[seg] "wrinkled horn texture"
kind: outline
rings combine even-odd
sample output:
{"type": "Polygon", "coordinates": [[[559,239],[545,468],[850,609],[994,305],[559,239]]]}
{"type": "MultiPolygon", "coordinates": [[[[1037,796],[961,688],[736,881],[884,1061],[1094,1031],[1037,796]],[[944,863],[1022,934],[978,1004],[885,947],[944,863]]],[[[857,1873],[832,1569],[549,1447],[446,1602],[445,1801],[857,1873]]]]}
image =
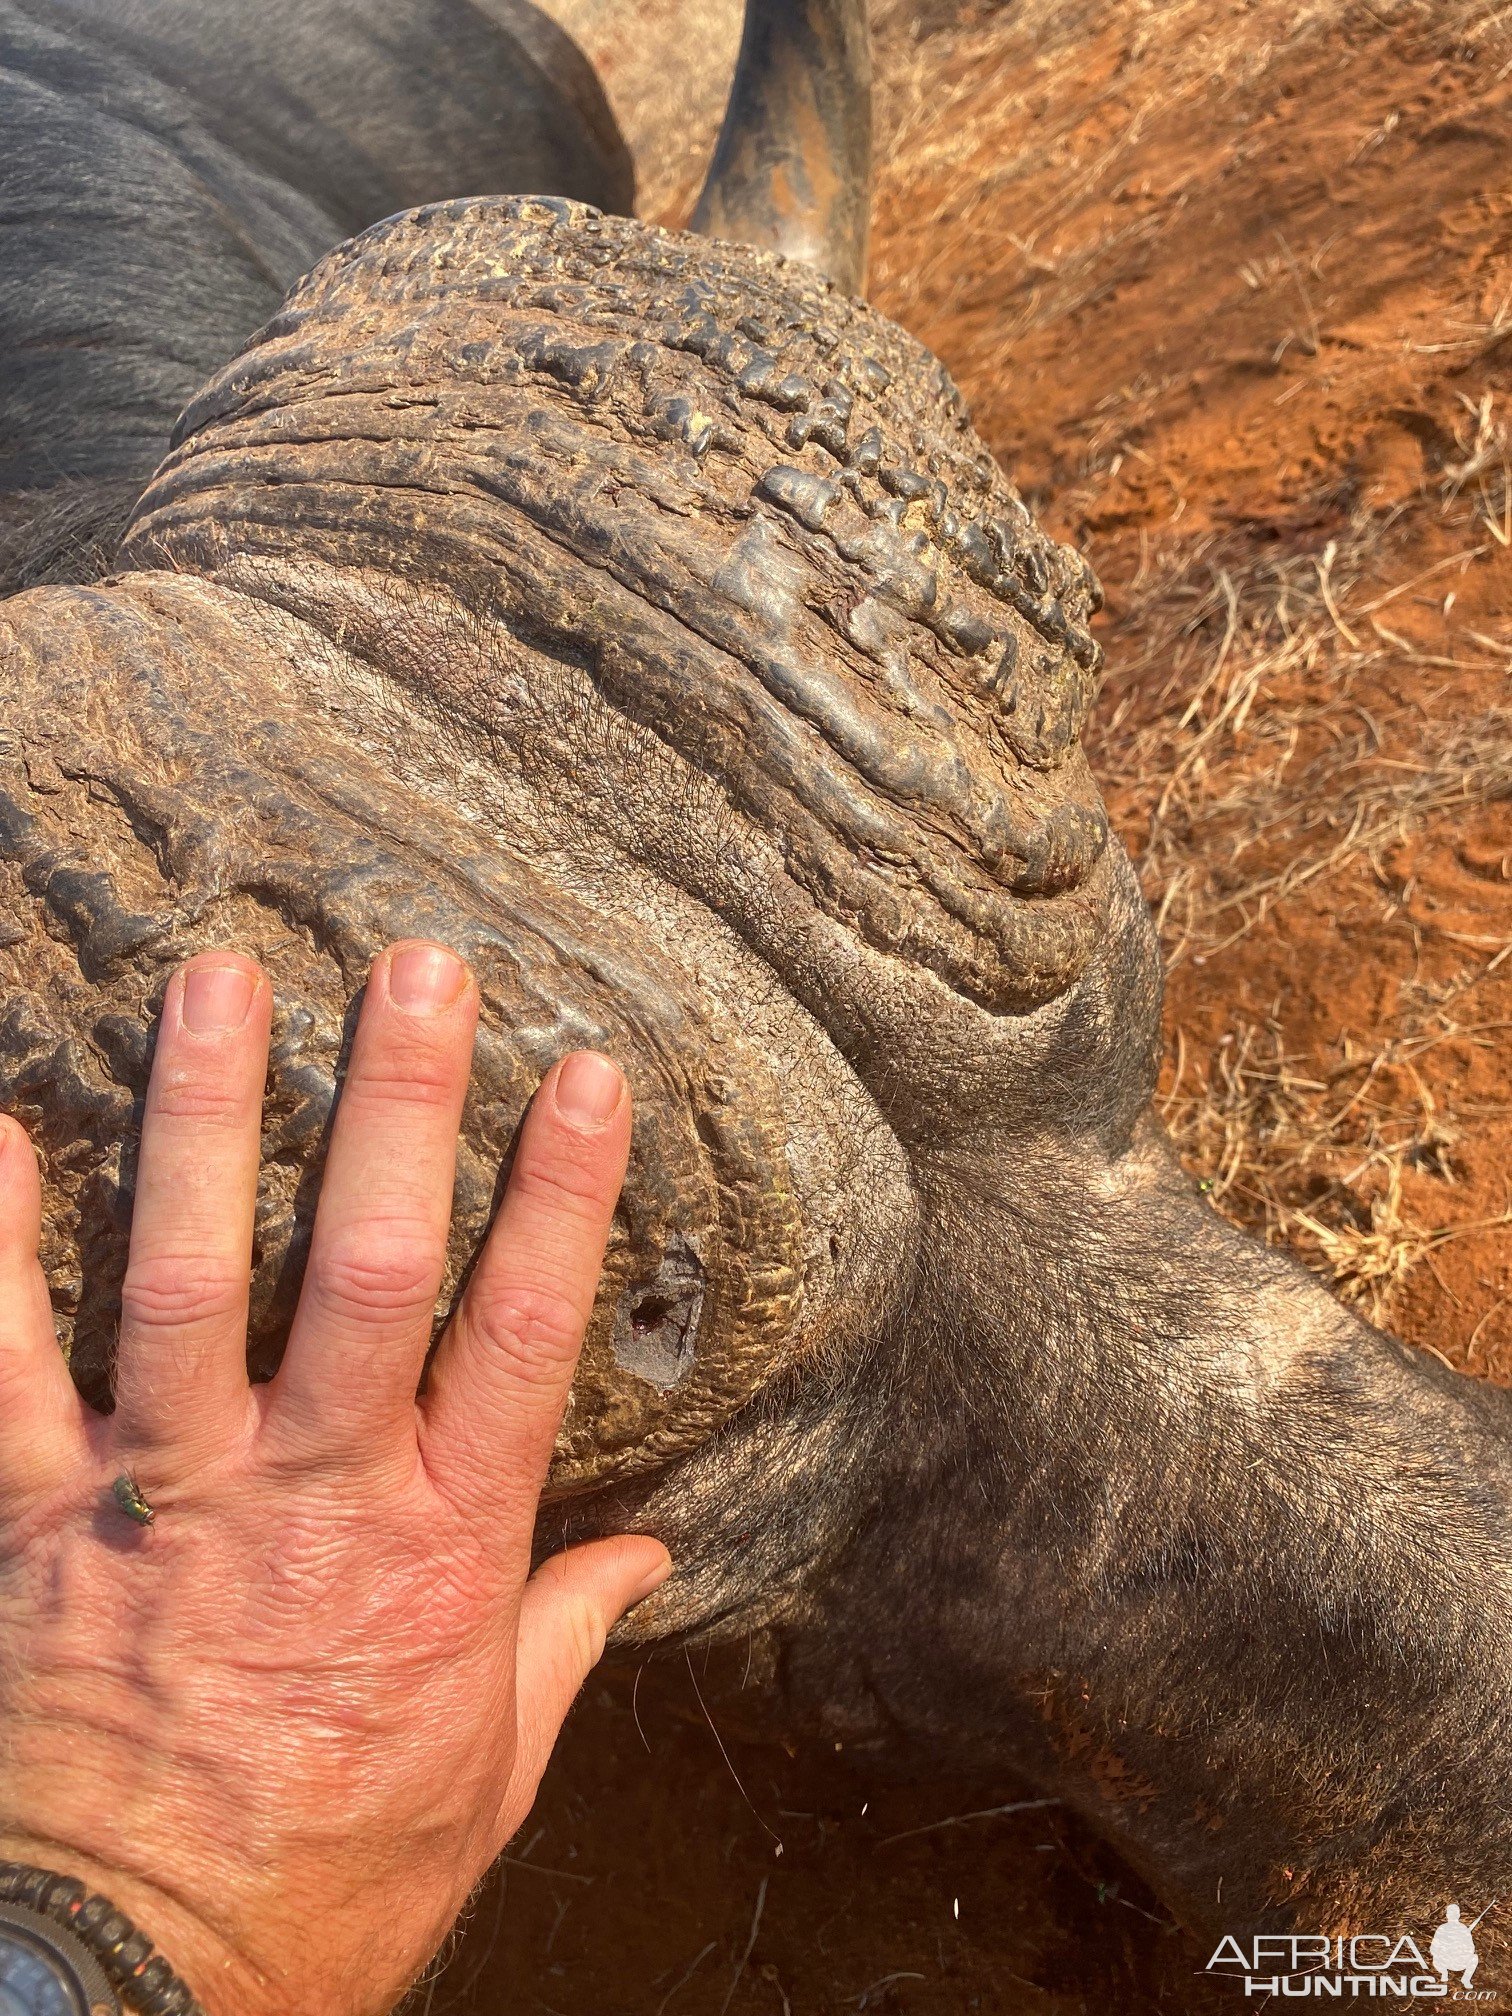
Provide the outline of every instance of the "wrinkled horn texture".
{"type": "Polygon", "coordinates": [[[46,1157],[46,1264],[82,1384],[104,1394],[129,1209],[134,1110],[145,1088],[152,1012],[174,962],[203,943],[238,943],[267,964],[279,995],[255,1262],[253,1365],[273,1367],[292,1311],[355,985],[390,936],[423,931],[457,944],[478,970],[485,1013],[463,1147],[447,1295],[475,1252],[522,1107],[547,1064],[577,1043],[607,1047],[630,1071],[639,1113],[633,1165],[553,1480],[579,1489],[687,1452],[786,1366],[854,1343],[907,1259],[915,1229],[905,1114],[868,1060],[893,1034],[866,1022],[954,1019],[982,1047],[1069,997],[1134,908],[1077,740],[1096,685],[1095,583],[1083,560],[1045,538],[972,431],[943,367],[877,314],[776,256],[655,230],[559,199],[478,199],[402,214],[338,248],[289,294],[280,313],[189,407],[104,584],[28,591],[0,610],[0,1099],[37,1131],[46,1157]]]}

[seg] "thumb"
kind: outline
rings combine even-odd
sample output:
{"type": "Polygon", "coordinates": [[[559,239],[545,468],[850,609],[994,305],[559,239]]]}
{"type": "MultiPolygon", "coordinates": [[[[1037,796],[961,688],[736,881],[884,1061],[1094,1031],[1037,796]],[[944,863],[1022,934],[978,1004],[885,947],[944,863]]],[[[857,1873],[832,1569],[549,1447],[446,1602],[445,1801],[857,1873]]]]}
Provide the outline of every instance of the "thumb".
{"type": "Polygon", "coordinates": [[[510,1816],[510,1831],[524,1818],[571,1704],[602,1653],[609,1631],[624,1613],[660,1585],[671,1571],[671,1559],[662,1543],[644,1536],[622,1536],[578,1546],[550,1557],[532,1575],[523,1592],[518,1631],[516,1679],[518,1746],[509,1797],[521,1804],[518,1818],[510,1816]]]}

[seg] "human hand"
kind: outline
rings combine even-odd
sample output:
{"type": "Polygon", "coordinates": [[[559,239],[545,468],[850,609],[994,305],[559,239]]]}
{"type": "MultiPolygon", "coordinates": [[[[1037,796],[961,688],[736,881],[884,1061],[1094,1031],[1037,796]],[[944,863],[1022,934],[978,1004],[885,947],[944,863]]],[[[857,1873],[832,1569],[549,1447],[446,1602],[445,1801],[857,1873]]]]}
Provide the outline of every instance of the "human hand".
{"type": "Polygon", "coordinates": [[[415,942],[375,961],[336,1118],[302,1296],[282,1368],[270,1385],[249,1387],[245,1369],[247,1298],[272,995],[256,963],[221,951],[193,960],[169,983],[146,1104],[112,1417],[97,1417],[79,1401],[57,1348],[38,1250],[41,1200],[35,1154],[18,1123],[0,1120],[0,1853],[77,1876],[138,1921],[215,2016],[350,2016],[387,2009],[442,1940],[472,1887],[527,1812],[564,1716],[615,1619],[669,1572],[666,1550],[645,1537],[598,1541],[528,1570],[537,1503],[585,1327],[629,1147],[630,1095],[614,1065],[583,1052],[552,1069],[527,1116],[500,1215],[417,1400],[446,1250],[455,1147],[479,1003],[468,969],[445,949],[415,942]],[[111,1494],[118,1476],[131,1474],[156,1516],[136,1525],[111,1494]]]}

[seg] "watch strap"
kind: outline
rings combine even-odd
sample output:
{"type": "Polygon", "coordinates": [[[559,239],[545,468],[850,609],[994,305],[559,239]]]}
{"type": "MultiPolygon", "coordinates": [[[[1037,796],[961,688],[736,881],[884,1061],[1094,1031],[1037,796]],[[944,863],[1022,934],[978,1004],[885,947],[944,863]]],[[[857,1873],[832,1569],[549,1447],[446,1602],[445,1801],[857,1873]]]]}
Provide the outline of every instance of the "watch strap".
{"type": "Polygon", "coordinates": [[[19,1907],[70,1932],[93,1958],[129,2016],[206,2016],[201,2006],[164,1956],[156,1952],[151,1939],[105,1897],[91,1891],[79,1879],[36,1866],[0,1862],[0,1903],[19,1907]]]}

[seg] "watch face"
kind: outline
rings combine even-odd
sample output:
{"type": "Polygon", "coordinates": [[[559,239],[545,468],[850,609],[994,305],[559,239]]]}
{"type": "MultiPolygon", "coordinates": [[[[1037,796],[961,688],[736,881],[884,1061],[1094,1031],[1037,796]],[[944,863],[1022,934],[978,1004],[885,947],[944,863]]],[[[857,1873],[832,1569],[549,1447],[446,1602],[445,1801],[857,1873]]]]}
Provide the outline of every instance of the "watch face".
{"type": "Polygon", "coordinates": [[[0,2016],[90,2016],[90,2007],[73,1975],[61,1958],[49,1954],[40,1942],[34,1944],[23,1931],[0,1926],[0,2016]]]}

